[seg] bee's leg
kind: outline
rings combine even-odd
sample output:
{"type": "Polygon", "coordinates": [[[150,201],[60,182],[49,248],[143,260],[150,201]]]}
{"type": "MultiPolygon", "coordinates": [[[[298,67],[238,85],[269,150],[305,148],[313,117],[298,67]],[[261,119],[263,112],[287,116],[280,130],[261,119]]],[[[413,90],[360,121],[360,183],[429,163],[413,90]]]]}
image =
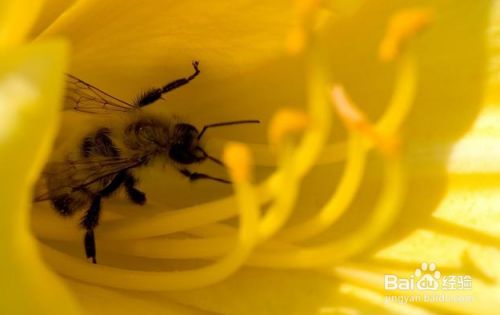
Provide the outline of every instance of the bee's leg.
{"type": "Polygon", "coordinates": [[[192,172],[186,169],[179,169],[180,173],[187,177],[191,181],[199,180],[200,179],[207,179],[212,180],[223,183],[229,184],[232,183],[228,180],[211,176],[203,173],[192,172]]]}
{"type": "Polygon", "coordinates": [[[199,75],[200,71],[198,67],[199,66],[199,62],[197,61],[193,61],[192,65],[194,69],[194,73],[188,77],[175,80],[165,85],[161,90],[162,90],[162,94],[167,93],[184,85],[185,85],[199,75]]]}
{"type": "Polygon", "coordinates": [[[93,263],[96,264],[96,250],[94,233],[94,229],[98,224],[101,207],[101,195],[96,195],[93,200],[90,207],[82,218],[80,225],[87,230],[84,237],[84,244],[86,256],[87,258],[91,258],[93,263]]]}
{"type": "Polygon", "coordinates": [[[128,196],[131,201],[137,204],[142,205],[146,202],[146,194],[141,191],[135,188],[136,184],[137,184],[137,180],[134,176],[129,173],[127,173],[124,181],[124,185],[128,196]]]}
{"type": "Polygon", "coordinates": [[[175,80],[167,84],[161,88],[154,88],[144,93],[140,96],[138,98],[135,102],[136,106],[143,107],[153,103],[160,99],[162,95],[187,84],[197,76],[199,75],[200,71],[198,67],[199,63],[197,60],[192,63],[194,69],[194,73],[188,77],[175,80]]]}
{"type": "Polygon", "coordinates": [[[104,189],[99,192],[99,195],[103,197],[108,197],[116,191],[124,182],[127,177],[127,173],[123,171],[115,175],[113,179],[104,189]]]}
{"type": "Polygon", "coordinates": [[[98,226],[101,207],[101,201],[102,197],[108,197],[122,185],[124,181],[126,176],[126,172],[119,172],[113,179],[100,193],[94,196],[91,204],[85,215],[82,217],[80,225],[87,230],[84,239],[84,245],[87,258],[91,258],[93,263],[96,264],[96,248],[95,244],[94,229],[98,226]]]}

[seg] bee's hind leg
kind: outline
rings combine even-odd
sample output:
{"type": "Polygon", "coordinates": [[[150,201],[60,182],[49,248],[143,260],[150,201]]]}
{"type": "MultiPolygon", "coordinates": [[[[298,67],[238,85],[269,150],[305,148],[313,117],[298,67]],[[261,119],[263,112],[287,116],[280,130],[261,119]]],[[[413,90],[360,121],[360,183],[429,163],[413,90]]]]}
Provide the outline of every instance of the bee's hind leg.
{"type": "Polygon", "coordinates": [[[94,196],[90,206],[86,213],[82,218],[80,224],[82,227],[86,229],[86,233],[84,239],[84,244],[86,256],[87,258],[91,258],[93,263],[96,264],[96,248],[95,241],[94,230],[97,226],[99,222],[99,218],[100,214],[102,197],[108,197],[122,185],[127,175],[127,172],[119,172],[113,179],[110,184],[103,189],[100,193],[94,196]]]}
{"type": "Polygon", "coordinates": [[[92,201],[91,205],[82,219],[80,223],[82,227],[86,229],[86,232],[84,238],[84,244],[86,256],[87,258],[91,258],[93,263],[96,264],[96,250],[94,232],[94,228],[98,225],[100,212],[101,208],[101,196],[97,194],[92,201]]]}

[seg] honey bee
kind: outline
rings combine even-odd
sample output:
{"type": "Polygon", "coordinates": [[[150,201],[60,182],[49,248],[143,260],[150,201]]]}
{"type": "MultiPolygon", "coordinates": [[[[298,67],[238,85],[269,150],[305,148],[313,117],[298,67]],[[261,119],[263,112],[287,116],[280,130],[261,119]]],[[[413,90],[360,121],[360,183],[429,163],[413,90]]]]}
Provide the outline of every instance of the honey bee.
{"type": "Polygon", "coordinates": [[[207,153],[200,144],[200,140],[209,128],[240,124],[258,123],[258,120],[245,120],[216,123],[203,126],[200,132],[192,125],[173,117],[162,119],[143,112],[141,108],[157,102],[164,94],[187,84],[200,74],[199,62],[193,62],[194,73],[187,77],[175,80],[159,88],[153,88],[140,95],[134,102],[129,103],[112,96],[94,86],[68,74],[65,104],[80,112],[99,114],[118,112],[124,112],[130,119],[117,130],[113,131],[107,127],[101,127],[82,139],[78,151],[77,157],[67,158],[63,161],[49,162],[42,173],[41,179],[44,189],[36,195],[35,201],[49,200],[55,210],[62,216],[70,216],[81,210],[86,210],[80,221],[81,228],[85,229],[84,246],[86,257],[96,264],[96,251],[94,229],[98,226],[102,200],[109,197],[122,187],[131,202],[142,206],[146,201],[146,194],[137,188],[138,179],[133,174],[134,169],[146,166],[152,161],[159,158],[167,159],[184,176],[192,181],[206,179],[229,184],[228,180],[188,170],[188,166],[208,160],[223,165],[221,161],[207,153]]]}

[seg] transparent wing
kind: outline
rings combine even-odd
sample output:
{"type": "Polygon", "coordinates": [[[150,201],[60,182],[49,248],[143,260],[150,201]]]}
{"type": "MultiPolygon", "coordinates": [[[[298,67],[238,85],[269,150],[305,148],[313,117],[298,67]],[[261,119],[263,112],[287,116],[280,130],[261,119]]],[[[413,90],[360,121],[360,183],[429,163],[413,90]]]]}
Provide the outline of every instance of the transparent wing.
{"type": "Polygon", "coordinates": [[[90,84],[83,81],[72,75],[67,74],[65,105],[65,109],[74,109],[81,112],[100,114],[104,114],[112,112],[127,112],[139,109],[139,107],[121,100],[109,94],[90,84]]]}
{"type": "Polygon", "coordinates": [[[43,183],[40,183],[35,192],[35,201],[41,201],[50,199],[55,196],[59,196],[75,190],[87,189],[92,185],[104,181],[109,180],[119,173],[139,166],[144,164],[148,161],[148,156],[136,156],[127,158],[103,158],[79,160],[70,160],[58,162],[52,162],[48,163],[42,175],[42,179],[43,183]]]}

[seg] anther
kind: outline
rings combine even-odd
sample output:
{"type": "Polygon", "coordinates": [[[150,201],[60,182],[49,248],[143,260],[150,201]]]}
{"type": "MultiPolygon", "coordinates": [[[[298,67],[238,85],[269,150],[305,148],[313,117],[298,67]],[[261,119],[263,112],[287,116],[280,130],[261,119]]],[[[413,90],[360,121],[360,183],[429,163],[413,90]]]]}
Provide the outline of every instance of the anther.
{"type": "Polygon", "coordinates": [[[391,18],[388,25],[385,36],[379,47],[379,58],[384,61],[393,61],[399,54],[400,56],[402,46],[410,39],[427,27],[432,21],[434,17],[434,12],[429,9],[414,9],[401,10],[391,18]]]}
{"type": "Polygon", "coordinates": [[[286,110],[282,110],[275,114],[271,122],[269,130],[269,140],[271,144],[275,145],[279,144],[286,135],[297,133],[304,131],[310,124],[310,120],[306,113],[296,110],[292,110],[288,109],[286,110]]]}
{"type": "Polygon", "coordinates": [[[399,142],[396,135],[386,135],[380,133],[361,110],[355,106],[346,94],[342,86],[336,85],[332,90],[332,98],[334,107],[341,119],[348,128],[355,130],[366,136],[381,152],[389,156],[394,155],[397,151],[399,146],[399,142]]]}
{"type": "Polygon", "coordinates": [[[317,9],[319,4],[319,0],[296,0],[295,4],[295,8],[297,19],[297,25],[290,31],[286,40],[286,49],[289,54],[295,55],[301,52],[305,47],[307,43],[308,39],[307,29],[309,28],[314,13],[317,9]]]}
{"type": "Polygon", "coordinates": [[[244,144],[232,142],[227,145],[224,150],[223,155],[223,160],[234,182],[244,182],[250,180],[253,166],[252,156],[248,146],[244,145],[244,144]]]}

